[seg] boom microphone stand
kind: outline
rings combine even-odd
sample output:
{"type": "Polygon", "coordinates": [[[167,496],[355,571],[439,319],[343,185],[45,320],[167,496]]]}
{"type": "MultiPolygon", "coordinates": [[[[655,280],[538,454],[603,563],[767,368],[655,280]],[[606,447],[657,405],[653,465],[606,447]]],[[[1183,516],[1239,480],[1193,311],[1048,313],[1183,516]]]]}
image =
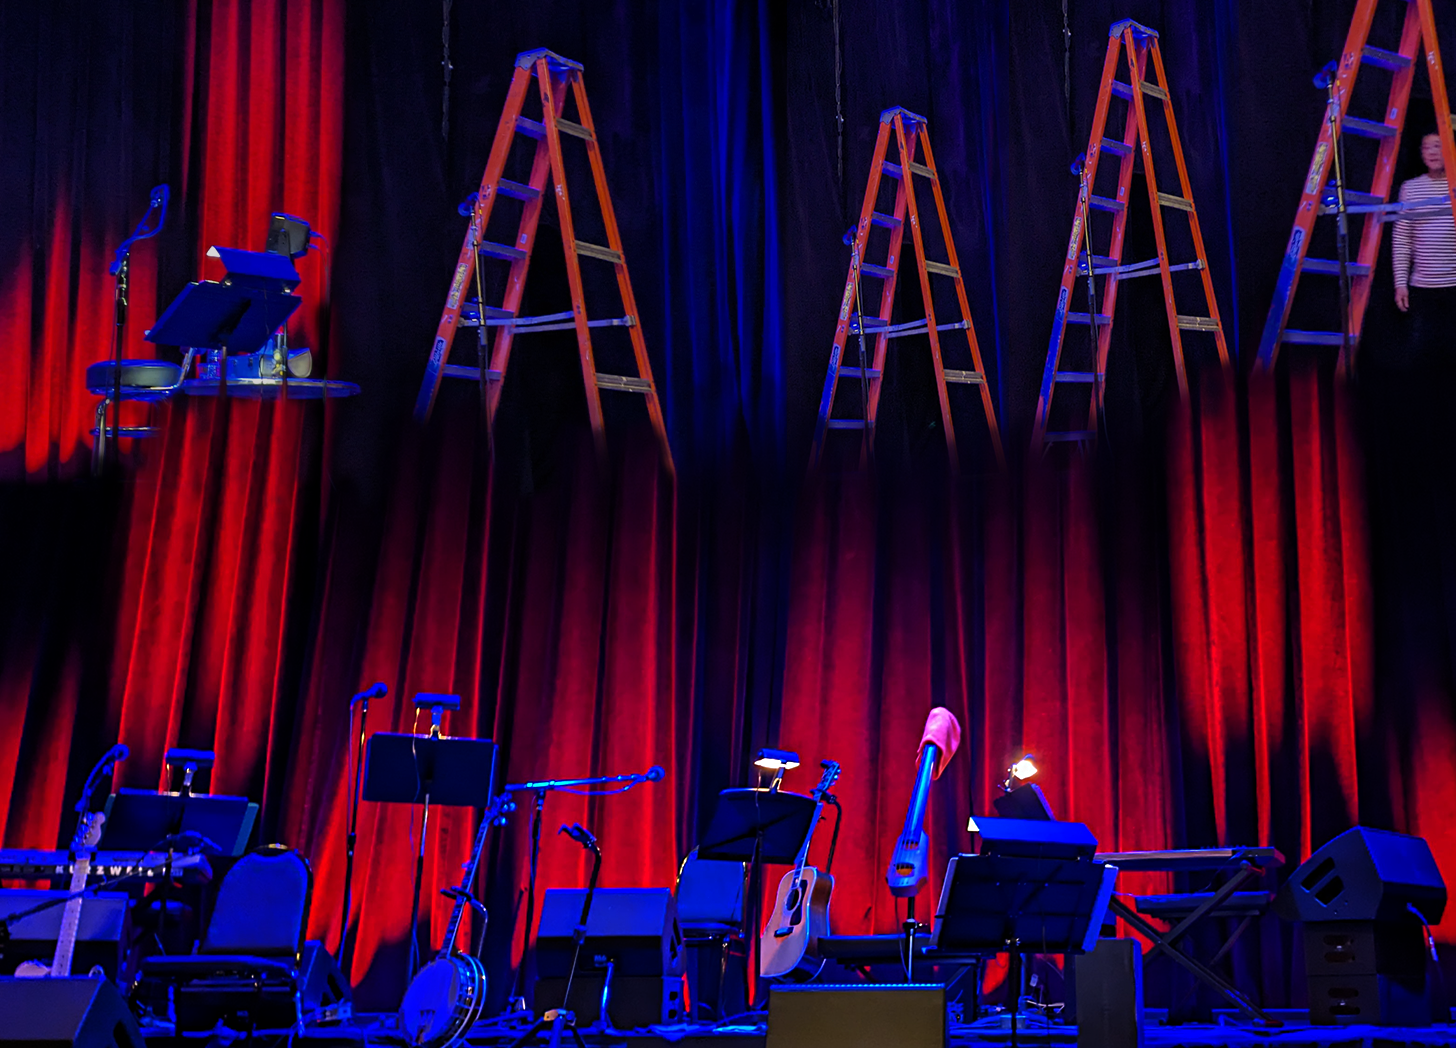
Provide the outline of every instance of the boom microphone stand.
{"type": "Polygon", "coordinates": [[[368,707],[370,698],[382,698],[387,695],[387,686],[381,682],[354,696],[350,703],[351,721],[353,708],[356,704],[361,707],[358,740],[354,756],[354,767],[348,802],[349,821],[346,846],[346,862],[338,955],[338,960],[341,970],[348,974],[352,957],[353,942],[349,937],[349,924],[352,905],[352,885],[365,744],[368,707]]]}
{"type": "Polygon", "coordinates": [[[1337,77],[1338,62],[1332,60],[1313,79],[1314,86],[1326,89],[1328,93],[1327,116],[1331,133],[1333,177],[1335,196],[1341,335],[1342,339],[1341,366],[1347,368],[1351,365],[1352,337],[1350,318],[1350,275],[1348,210],[1344,182],[1344,155],[1339,84],[1337,77]]]}

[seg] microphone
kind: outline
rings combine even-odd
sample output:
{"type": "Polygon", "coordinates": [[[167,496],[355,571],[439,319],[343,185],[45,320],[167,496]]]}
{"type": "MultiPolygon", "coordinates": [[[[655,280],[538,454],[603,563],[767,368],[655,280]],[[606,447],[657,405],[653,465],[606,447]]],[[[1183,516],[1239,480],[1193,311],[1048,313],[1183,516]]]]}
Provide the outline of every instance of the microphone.
{"type": "Polygon", "coordinates": [[[384,683],[380,682],[375,684],[366,690],[355,695],[351,701],[351,706],[358,702],[366,702],[371,699],[386,697],[388,691],[387,687],[384,683]]]}
{"type": "Polygon", "coordinates": [[[563,824],[558,831],[558,835],[565,834],[588,850],[597,851],[597,838],[578,823],[570,826],[563,824]]]}
{"type": "Polygon", "coordinates": [[[941,706],[930,710],[922,735],[919,764],[905,823],[887,870],[887,883],[893,897],[914,897],[928,876],[928,843],[923,824],[931,782],[938,777],[958,747],[961,735],[960,723],[950,711],[941,706]]]}
{"type": "Polygon", "coordinates": [[[646,772],[644,777],[646,781],[653,782],[661,781],[665,776],[665,770],[660,766],[653,766],[646,772]]]}
{"type": "Polygon", "coordinates": [[[1336,78],[1338,67],[1338,60],[1331,60],[1314,76],[1313,81],[1314,86],[1327,90],[1336,78]]]}
{"type": "Polygon", "coordinates": [[[1070,166],[1070,173],[1081,175],[1086,159],[1086,153],[1082,152],[1076,157],[1070,166]]]}
{"type": "Polygon", "coordinates": [[[170,192],[168,185],[164,183],[152,188],[149,195],[149,208],[130,237],[123,241],[117,249],[113,263],[109,267],[108,272],[114,276],[119,275],[134,242],[155,236],[164,225],[170,192]],[[155,226],[147,226],[153,212],[160,210],[155,226]]]}

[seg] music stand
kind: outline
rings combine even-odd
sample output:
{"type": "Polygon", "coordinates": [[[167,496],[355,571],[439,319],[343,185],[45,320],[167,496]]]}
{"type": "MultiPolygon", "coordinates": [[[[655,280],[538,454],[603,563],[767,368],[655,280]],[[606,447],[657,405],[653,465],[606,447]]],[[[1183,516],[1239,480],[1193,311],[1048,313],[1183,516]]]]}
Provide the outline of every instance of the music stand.
{"type": "Polygon", "coordinates": [[[698,848],[699,860],[727,860],[745,863],[747,868],[746,897],[749,901],[749,923],[744,936],[751,943],[757,938],[761,916],[762,867],[766,864],[790,865],[795,862],[799,849],[811,831],[816,802],[808,796],[771,788],[726,788],[720,794],[706,833],[698,848]]]}
{"type": "Polygon", "coordinates": [[[449,737],[435,734],[423,735],[378,732],[369,737],[364,770],[364,799],[377,802],[423,805],[423,810],[414,875],[408,977],[414,978],[418,948],[417,934],[427,832],[431,805],[486,808],[492,800],[496,750],[493,740],[449,737]]]}
{"type": "Polygon", "coordinates": [[[153,851],[163,849],[167,838],[186,833],[195,833],[216,845],[221,855],[236,858],[245,852],[259,808],[245,797],[154,792],[122,787],[109,797],[105,809],[106,819],[98,849],[106,851],[153,851]]]}
{"type": "Polygon", "coordinates": [[[1094,947],[1111,899],[1118,868],[1080,858],[1053,858],[981,853],[951,858],[946,873],[927,956],[933,958],[937,950],[951,954],[1008,952],[1010,960],[1007,985],[1011,996],[1012,1044],[1016,1037],[1016,1018],[1021,982],[1020,957],[1023,952],[1076,954],[1094,947]]]}

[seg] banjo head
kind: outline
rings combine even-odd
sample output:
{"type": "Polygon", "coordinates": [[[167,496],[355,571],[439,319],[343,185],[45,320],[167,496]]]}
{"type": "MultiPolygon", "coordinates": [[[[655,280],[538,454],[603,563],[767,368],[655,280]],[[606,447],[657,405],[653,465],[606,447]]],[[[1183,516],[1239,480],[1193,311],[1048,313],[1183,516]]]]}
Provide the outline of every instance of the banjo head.
{"type": "Polygon", "coordinates": [[[478,1017],[484,1005],[486,977],[480,962],[472,956],[452,955],[432,961],[419,971],[407,990],[398,1014],[400,1029],[407,1043],[422,1048],[444,1048],[455,1043],[467,1033],[478,1017]]]}

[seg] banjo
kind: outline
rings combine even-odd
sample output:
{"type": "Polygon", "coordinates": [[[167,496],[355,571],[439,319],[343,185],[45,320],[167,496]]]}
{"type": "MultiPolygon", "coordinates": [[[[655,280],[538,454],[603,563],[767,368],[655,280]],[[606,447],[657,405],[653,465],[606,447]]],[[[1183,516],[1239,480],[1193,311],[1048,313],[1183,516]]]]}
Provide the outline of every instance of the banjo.
{"type": "Polygon", "coordinates": [[[471,891],[488,830],[493,825],[504,824],[504,814],[515,807],[509,794],[500,794],[484,812],[460,886],[442,890],[455,900],[451,919],[437,957],[418,972],[407,989],[398,1014],[399,1026],[408,1044],[424,1048],[449,1048],[459,1043],[480,1016],[485,1004],[486,972],[480,961],[473,955],[456,951],[455,944],[467,903],[485,915],[485,910],[474,898],[471,891]]]}

